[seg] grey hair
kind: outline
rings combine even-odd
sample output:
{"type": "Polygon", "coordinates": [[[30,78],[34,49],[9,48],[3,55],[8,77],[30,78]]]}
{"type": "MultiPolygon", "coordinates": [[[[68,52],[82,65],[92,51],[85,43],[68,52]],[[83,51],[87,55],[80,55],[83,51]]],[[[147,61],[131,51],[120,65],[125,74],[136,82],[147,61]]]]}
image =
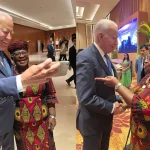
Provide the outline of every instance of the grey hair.
{"type": "Polygon", "coordinates": [[[1,20],[5,20],[5,16],[11,19],[12,20],[13,20],[11,16],[7,13],[2,11],[0,11],[0,18],[1,20]]]}
{"type": "Polygon", "coordinates": [[[110,20],[106,19],[102,19],[98,22],[97,23],[95,26],[94,33],[93,31],[94,38],[96,41],[97,34],[101,32],[101,33],[105,33],[109,31],[107,30],[111,27],[109,26],[116,26],[117,28],[117,24],[114,22],[110,20]]]}

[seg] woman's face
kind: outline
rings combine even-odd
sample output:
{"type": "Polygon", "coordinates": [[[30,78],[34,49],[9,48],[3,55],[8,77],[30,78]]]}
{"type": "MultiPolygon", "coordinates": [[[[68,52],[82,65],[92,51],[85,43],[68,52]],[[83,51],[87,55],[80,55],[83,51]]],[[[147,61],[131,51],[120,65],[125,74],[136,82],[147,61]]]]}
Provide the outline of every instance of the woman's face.
{"type": "Polygon", "coordinates": [[[124,58],[127,59],[127,54],[124,54],[124,58]]]}
{"type": "Polygon", "coordinates": [[[27,66],[29,62],[29,58],[28,51],[26,50],[21,49],[23,50],[18,50],[13,53],[13,59],[16,66],[19,67],[23,68],[27,66]]]}

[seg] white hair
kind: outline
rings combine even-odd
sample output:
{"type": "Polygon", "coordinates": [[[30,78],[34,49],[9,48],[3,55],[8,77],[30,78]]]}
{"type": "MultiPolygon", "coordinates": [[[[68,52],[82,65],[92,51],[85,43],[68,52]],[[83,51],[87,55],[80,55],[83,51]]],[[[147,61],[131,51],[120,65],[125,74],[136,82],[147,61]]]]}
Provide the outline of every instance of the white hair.
{"type": "Polygon", "coordinates": [[[13,20],[11,16],[7,13],[2,11],[0,11],[0,18],[1,20],[5,20],[6,18],[7,17],[11,19],[12,20],[13,20]]]}
{"type": "Polygon", "coordinates": [[[117,24],[114,22],[110,20],[106,19],[102,19],[98,22],[97,23],[95,26],[94,33],[93,31],[94,37],[95,40],[97,36],[97,34],[101,32],[102,33],[107,33],[108,32],[108,28],[109,30],[111,26],[116,26],[117,28],[117,24]]]}

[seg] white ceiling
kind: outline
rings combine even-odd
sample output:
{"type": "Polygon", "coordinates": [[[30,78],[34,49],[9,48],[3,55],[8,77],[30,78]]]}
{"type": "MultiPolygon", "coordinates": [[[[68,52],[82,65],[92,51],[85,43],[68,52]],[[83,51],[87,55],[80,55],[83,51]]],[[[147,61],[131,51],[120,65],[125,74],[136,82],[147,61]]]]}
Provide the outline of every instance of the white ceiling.
{"type": "Polygon", "coordinates": [[[76,22],[79,23],[89,23],[94,24],[100,20],[101,19],[105,18],[113,8],[117,5],[120,0],[76,0],[76,6],[84,7],[84,11],[83,16],[81,19],[76,19],[76,22]],[[94,14],[94,17],[92,17],[94,19],[90,20],[85,20],[91,18],[91,15],[93,14],[94,8],[97,6],[95,5],[99,5],[99,7],[97,11],[96,10],[96,14],[94,14]]]}
{"type": "Polygon", "coordinates": [[[70,27],[74,27],[76,26],[75,15],[75,0],[24,0],[26,1],[18,0],[0,0],[0,8],[1,10],[5,10],[8,12],[12,12],[11,14],[15,23],[40,29],[45,30],[52,30],[57,29],[70,27]],[[45,25],[40,25],[43,24],[45,25]]]}
{"type": "Polygon", "coordinates": [[[26,1],[18,0],[0,0],[0,10],[6,10],[4,11],[9,12],[12,16],[15,23],[35,28],[47,31],[50,30],[60,29],[65,28],[74,27],[76,26],[76,22],[81,23],[92,23],[94,24],[99,20],[106,17],[108,14],[115,6],[120,0],[24,0],[26,1]],[[84,7],[84,11],[83,16],[79,21],[79,19],[75,19],[76,17],[76,6],[82,6],[84,7]],[[96,13],[95,15],[94,13],[94,18],[92,16],[93,11],[97,4],[100,5],[96,13]],[[89,21],[85,20],[88,19],[93,18],[93,20],[89,21]]]}

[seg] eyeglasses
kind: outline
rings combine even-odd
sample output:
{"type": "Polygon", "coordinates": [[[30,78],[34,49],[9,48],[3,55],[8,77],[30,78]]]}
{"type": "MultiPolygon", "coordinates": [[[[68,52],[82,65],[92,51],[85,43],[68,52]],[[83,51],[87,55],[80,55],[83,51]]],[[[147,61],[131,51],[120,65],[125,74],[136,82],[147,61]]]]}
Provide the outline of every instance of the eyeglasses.
{"type": "Polygon", "coordinates": [[[18,51],[13,53],[13,56],[18,57],[22,56],[20,55],[27,56],[28,55],[28,51],[24,50],[20,51],[18,51]]]}
{"type": "Polygon", "coordinates": [[[4,33],[2,34],[8,35],[10,32],[11,36],[14,32],[14,31],[9,30],[5,28],[0,28],[0,31],[4,33]]]}

